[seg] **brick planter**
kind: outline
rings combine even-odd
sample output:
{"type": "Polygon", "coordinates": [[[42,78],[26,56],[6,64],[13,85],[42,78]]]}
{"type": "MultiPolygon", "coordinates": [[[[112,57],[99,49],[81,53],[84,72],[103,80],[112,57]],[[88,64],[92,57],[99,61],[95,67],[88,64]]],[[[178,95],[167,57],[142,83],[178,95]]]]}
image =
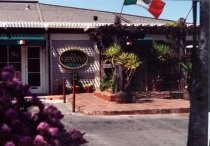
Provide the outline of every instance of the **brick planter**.
{"type": "Polygon", "coordinates": [[[116,98],[115,94],[110,93],[105,91],[98,91],[94,93],[94,97],[95,96],[108,101],[115,102],[117,101],[116,98]]]}

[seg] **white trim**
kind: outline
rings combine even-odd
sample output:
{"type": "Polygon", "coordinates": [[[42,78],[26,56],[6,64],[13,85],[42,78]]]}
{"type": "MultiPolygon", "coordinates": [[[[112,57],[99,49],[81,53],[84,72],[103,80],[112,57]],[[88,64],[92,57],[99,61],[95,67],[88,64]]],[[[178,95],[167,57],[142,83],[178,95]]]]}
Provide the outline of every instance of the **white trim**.
{"type": "Polygon", "coordinates": [[[28,71],[27,72],[28,68],[28,64],[27,59],[28,59],[27,52],[28,51],[27,48],[30,47],[39,47],[40,49],[40,83],[41,85],[36,89],[31,89],[30,87],[30,91],[33,93],[42,93],[47,94],[48,88],[48,79],[46,73],[48,71],[46,66],[47,66],[46,64],[47,58],[45,57],[46,49],[40,46],[24,46],[22,47],[21,48],[21,57],[22,55],[21,62],[22,60],[21,67],[22,73],[21,78],[22,76],[22,81],[24,84],[28,84],[28,75],[27,77],[28,71]]]}
{"type": "MultiPolygon", "coordinates": [[[[46,43],[50,45],[49,49],[50,47],[50,52],[49,56],[50,62],[49,67],[50,65],[50,79],[51,83],[49,89],[50,87],[50,92],[52,92],[48,94],[54,93],[53,92],[53,84],[54,86],[53,77],[53,73],[52,75],[53,71],[53,50],[52,39],[51,41],[52,37],[51,39],[51,34],[49,34],[50,38],[50,39],[48,43],[46,43]]],[[[48,40],[49,38],[47,38],[47,42],[48,40]]],[[[47,49],[48,51],[48,48],[47,49]]]]}
{"type": "MultiPolygon", "coordinates": [[[[5,28],[14,28],[12,27],[19,28],[46,28],[44,29],[53,28],[80,28],[86,30],[90,29],[91,28],[97,28],[101,26],[112,25],[115,23],[89,23],[71,22],[0,22],[0,27],[5,28]]],[[[126,23],[122,23],[122,25],[130,26],[134,25],[135,26],[162,26],[166,23],[129,23],[131,24],[126,23]]],[[[187,24],[187,26],[191,26],[193,24],[187,24]]]]}

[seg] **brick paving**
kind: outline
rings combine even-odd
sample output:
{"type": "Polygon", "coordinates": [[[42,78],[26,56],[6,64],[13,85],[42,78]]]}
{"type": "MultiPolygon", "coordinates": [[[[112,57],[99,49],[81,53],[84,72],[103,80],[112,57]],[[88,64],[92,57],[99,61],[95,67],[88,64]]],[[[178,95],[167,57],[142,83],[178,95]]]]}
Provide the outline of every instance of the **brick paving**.
{"type": "MultiPolygon", "coordinates": [[[[190,105],[188,100],[178,99],[171,99],[151,98],[146,100],[142,100],[142,102],[134,103],[119,103],[107,101],[97,97],[92,93],[80,93],[76,94],[76,111],[88,115],[125,115],[136,114],[158,114],[179,113],[188,113],[190,105]]],[[[72,94],[68,94],[70,95],[66,95],[66,101],[71,103],[72,101],[72,94]]],[[[56,99],[61,99],[62,95],[56,97],[56,99]]]]}

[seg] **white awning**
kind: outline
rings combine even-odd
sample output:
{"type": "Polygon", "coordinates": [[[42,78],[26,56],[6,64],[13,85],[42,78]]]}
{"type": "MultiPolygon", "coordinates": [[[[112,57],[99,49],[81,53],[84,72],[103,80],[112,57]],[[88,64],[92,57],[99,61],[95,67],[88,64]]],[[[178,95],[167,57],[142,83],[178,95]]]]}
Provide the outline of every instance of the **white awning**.
{"type": "MultiPolygon", "coordinates": [[[[88,29],[100,27],[100,26],[113,25],[113,23],[88,23],[70,22],[0,22],[0,27],[3,28],[75,28],[88,29]]],[[[153,26],[160,26],[164,25],[164,23],[152,24],[144,23],[146,24],[134,23],[130,23],[132,24],[126,23],[122,23],[122,25],[131,26],[131,25],[138,26],[146,25],[153,26]]]]}

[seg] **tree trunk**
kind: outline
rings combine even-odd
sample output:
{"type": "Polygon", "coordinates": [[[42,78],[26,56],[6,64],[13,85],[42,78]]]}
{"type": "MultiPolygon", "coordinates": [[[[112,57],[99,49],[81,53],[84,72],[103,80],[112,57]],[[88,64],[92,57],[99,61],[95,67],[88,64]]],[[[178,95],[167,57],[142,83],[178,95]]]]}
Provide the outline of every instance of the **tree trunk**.
{"type": "Polygon", "coordinates": [[[116,66],[115,70],[115,74],[114,72],[115,76],[115,93],[120,91],[123,90],[123,84],[122,86],[123,82],[123,69],[121,65],[116,65],[115,68],[116,66]]]}
{"type": "Polygon", "coordinates": [[[207,146],[208,141],[207,137],[208,129],[208,69],[209,65],[208,61],[209,49],[208,51],[209,41],[209,1],[207,0],[201,0],[200,3],[200,14],[201,24],[200,22],[201,28],[199,46],[198,48],[193,48],[197,50],[194,50],[193,52],[195,56],[193,57],[192,76],[190,88],[189,92],[190,94],[190,106],[191,104],[190,111],[189,124],[188,137],[188,141],[187,146],[207,146]]]}

